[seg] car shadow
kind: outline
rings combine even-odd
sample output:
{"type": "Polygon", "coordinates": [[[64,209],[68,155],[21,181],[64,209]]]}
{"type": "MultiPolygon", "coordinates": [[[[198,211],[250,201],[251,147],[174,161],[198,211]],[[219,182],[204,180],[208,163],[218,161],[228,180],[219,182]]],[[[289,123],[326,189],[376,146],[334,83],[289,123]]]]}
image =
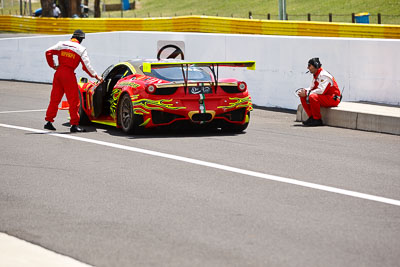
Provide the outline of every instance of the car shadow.
{"type": "Polygon", "coordinates": [[[212,128],[192,128],[190,127],[186,128],[172,129],[168,127],[160,127],[152,129],[147,129],[143,132],[139,134],[126,134],[120,129],[114,128],[116,127],[100,124],[93,123],[87,126],[83,127],[89,131],[96,131],[96,129],[102,129],[106,133],[113,136],[124,137],[131,139],[141,139],[164,138],[175,138],[198,137],[204,137],[227,136],[235,136],[245,134],[245,132],[237,133],[225,132],[220,129],[212,128]]]}

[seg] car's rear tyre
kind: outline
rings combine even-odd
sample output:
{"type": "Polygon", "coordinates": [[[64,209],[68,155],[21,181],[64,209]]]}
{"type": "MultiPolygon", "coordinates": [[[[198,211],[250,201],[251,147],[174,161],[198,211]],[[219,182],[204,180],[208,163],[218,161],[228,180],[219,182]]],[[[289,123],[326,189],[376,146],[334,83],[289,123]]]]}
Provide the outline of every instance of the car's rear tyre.
{"type": "Polygon", "coordinates": [[[85,112],[83,108],[83,101],[81,92],[79,91],[80,106],[79,107],[79,115],[80,119],[79,124],[82,125],[87,125],[91,123],[90,119],[89,118],[85,112]]]}
{"type": "Polygon", "coordinates": [[[246,121],[244,124],[240,124],[226,123],[221,127],[224,132],[236,133],[240,133],[244,131],[248,127],[250,120],[250,112],[248,112],[248,114],[246,116],[246,121]]]}
{"type": "Polygon", "coordinates": [[[134,114],[133,109],[132,102],[131,98],[129,94],[124,94],[121,98],[119,105],[119,109],[118,113],[120,125],[123,131],[130,134],[133,133],[140,133],[142,129],[139,125],[144,122],[143,121],[143,117],[139,115],[134,114]]]}

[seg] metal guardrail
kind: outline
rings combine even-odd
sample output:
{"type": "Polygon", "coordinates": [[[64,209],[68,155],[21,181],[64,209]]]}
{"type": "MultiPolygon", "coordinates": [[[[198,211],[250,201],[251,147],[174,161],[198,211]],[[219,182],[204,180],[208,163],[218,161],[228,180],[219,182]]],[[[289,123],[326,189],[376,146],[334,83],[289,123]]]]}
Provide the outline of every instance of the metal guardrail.
{"type": "MultiPolygon", "coordinates": [[[[335,22],[340,23],[356,23],[356,16],[359,15],[355,13],[347,14],[339,14],[335,13],[321,14],[306,13],[308,14],[286,14],[286,20],[298,21],[310,21],[319,22],[317,21],[333,22],[335,17],[335,22]],[[348,22],[346,18],[350,19],[348,22]]],[[[391,18],[396,18],[400,17],[400,15],[390,15],[378,13],[372,14],[367,13],[371,21],[373,20],[376,21],[376,24],[392,24],[397,25],[397,23],[389,23],[386,21],[391,21],[391,18]]],[[[249,12],[248,18],[251,19],[255,18],[260,19],[264,19],[268,20],[275,19],[275,20],[279,19],[279,15],[269,13],[265,14],[259,13],[254,13],[250,10],[249,12]]]]}
{"type": "Polygon", "coordinates": [[[88,33],[93,32],[126,31],[158,31],[181,32],[222,33],[272,35],[301,36],[340,37],[400,39],[400,26],[394,25],[360,24],[344,23],[283,21],[246,19],[229,18],[205,16],[188,16],[156,18],[72,18],[43,18],[12,16],[0,16],[0,31],[28,33],[61,34],[69,34],[78,28],[88,33]]]}

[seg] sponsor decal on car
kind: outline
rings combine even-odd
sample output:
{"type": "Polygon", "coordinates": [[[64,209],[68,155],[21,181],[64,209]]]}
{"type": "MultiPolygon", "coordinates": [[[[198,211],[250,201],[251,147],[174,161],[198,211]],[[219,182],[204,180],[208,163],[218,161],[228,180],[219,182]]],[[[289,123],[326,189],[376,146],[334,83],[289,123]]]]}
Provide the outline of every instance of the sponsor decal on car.
{"type": "Polygon", "coordinates": [[[134,82],[130,81],[125,81],[121,82],[117,85],[122,86],[129,86],[134,88],[138,88],[140,85],[134,82]]]}

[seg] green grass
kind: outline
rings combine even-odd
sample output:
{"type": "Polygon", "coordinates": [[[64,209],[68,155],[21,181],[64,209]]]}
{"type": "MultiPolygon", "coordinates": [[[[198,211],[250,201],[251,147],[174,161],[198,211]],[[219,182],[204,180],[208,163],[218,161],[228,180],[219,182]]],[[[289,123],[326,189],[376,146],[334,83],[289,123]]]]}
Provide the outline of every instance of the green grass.
{"type": "MultiPolygon", "coordinates": [[[[4,3],[0,5],[0,15],[20,15],[20,4],[19,0],[1,0],[0,1],[4,1],[4,3]]],[[[22,1],[23,6],[22,7],[22,14],[29,15],[29,2],[26,3],[26,8],[24,8],[25,6],[24,1],[22,1]]],[[[33,13],[36,9],[41,7],[40,2],[39,0],[36,0],[36,2],[31,2],[32,10],[33,13]]]]}
{"type": "MultiPolygon", "coordinates": [[[[278,19],[278,0],[142,0],[137,2],[136,9],[123,12],[123,17],[158,17],[192,15],[201,15],[231,17],[242,18],[248,18],[250,10],[254,19],[267,19],[268,12],[271,19],[278,19]]],[[[383,24],[400,24],[400,0],[286,0],[287,12],[290,20],[307,20],[307,14],[310,13],[312,21],[329,21],[329,13],[333,13],[333,22],[352,22],[351,13],[370,12],[370,23],[377,23],[377,14],[381,13],[383,24]]],[[[102,17],[120,17],[122,12],[104,12],[102,17]]],[[[106,0],[106,3],[118,3],[120,0],[106,0]]]]}
{"type": "MultiPolygon", "coordinates": [[[[254,19],[267,19],[268,12],[271,19],[278,19],[278,0],[140,0],[136,0],[136,10],[123,11],[122,17],[165,17],[191,15],[200,15],[243,18],[248,18],[250,10],[254,19]]],[[[381,14],[383,24],[400,24],[400,0],[286,0],[288,16],[289,20],[307,20],[307,14],[310,13],[312,21],[328,21],[330,12],[333,16],[333,22],[351,22],[351,13],[369,12],[370,16],[370,23],[377,23],[377,13],[381,14]]],[[[5,0],[5,7],[2,14],[8,15],[11,9],[11,14],[19,14],[19,1],[14,0],[14,9],[8,8],[12,0],[5,0]]],[[[121,17],[121,11],[115,11],[113,12],[102,12],[102,17],[121,17]]],[[[121,0],[102,0],[107,4],[120,3],[121,0]]],[[[40,6],[40,2],[32,3],[32,9],[34,10],[40,6]]],[[[89,0],[89,7],[93,10],[94,0],[89,0]]]]}

